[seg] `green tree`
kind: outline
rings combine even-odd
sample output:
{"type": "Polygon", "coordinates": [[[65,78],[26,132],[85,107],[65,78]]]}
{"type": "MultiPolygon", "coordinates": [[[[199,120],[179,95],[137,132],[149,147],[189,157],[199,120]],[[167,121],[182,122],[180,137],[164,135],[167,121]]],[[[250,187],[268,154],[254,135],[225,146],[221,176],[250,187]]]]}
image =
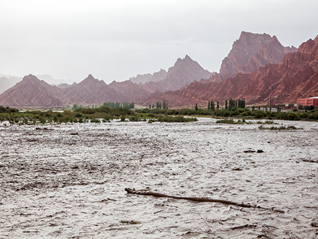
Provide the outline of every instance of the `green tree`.
{"type": "Polygon", "coordinates": [[[217,109],[219,109],[219,101],[217,101],[217,109]]]}
{"type": "Polygon", "coordinates": [[[163,109],[168,109],[168,101],[164,100],[163,103],[163,109]]]}
{"type": "Polygon", "coordinates": [[[209,100],[208,103],[208,110],[211,109],[211,105],[210,107],[211,102],[209,100]]]}
{"type": "Polygon", "coordinates": [[[213,100],[211,100],[210,106],[212,107],[210,107],[212,111],[215,111],[215,104],[213,100]]]}
{"type": "Polygon", "coordinates": [[[196,102],[195,109],[197,111],[198,111],[198,107],[196,102]]]}
{"type": "Polygon", "coordinates": [[[225,108],[227,111],[228,107],[228,101],[226,99],[225,104],[225,108]]]}

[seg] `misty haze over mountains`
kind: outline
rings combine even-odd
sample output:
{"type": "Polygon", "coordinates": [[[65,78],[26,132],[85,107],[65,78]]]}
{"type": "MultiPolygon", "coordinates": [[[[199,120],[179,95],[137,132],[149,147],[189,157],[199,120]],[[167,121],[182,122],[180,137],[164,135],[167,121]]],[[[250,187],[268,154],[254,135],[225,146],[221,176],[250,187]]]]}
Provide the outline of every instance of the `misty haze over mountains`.
{"type": "MultiPolygon", "coordinates": [[[[228,97],[236,98],[239,97],[250,97],[246,102],[257,103],[264,102],[268,96],[260,96],[261,92],[253,90],[256,94],[244,92],[234,94],[234,92],[248,86],[250,81],[255,82],[257,78],[249,77],[249,74],[256,72],[261,68],[270,64],[279,64],[283,59],[283,57],[296,52],[298,48],[292,47],[283,47],[276,37],[265,34],[258,34],[242,32],[238,40],[234,42],[231,50],[227,56],[223,59],[219,73],[214,72],[212,73],[202,68],[199,63],[193,60],[187,55],[183,59],[179,58],[172,67],[166,71],[162,69],[154,73],[140,74],[125,81],[119,82],[114,81],[108,85],[103,81],[95,79],[91,74],[83,82],[71,84],[61,84],[56,86],[52,86],[40,80],[41,78],[50,81],[54,80],[51,76],[45,75],[36,77],[31,75],[27,77],[21,82],[5,92],[0,97],[0,104],[7,106],[18,107],[59,107],[72,104],[81,104],[85,105],[94,104],[100,104],[108,101],[129,102],[133,101],[145,106],[152,104],[158,100],[169,100],[169,106],[190,106],[196,103],[203,104],[212,98],[216,100],[224,100],[228,97]],[[31,98],[22,98],[27,88],[30,92],[28,94],[31,98]],[[245,81],[240,80],[244,74],[248,76],[245,81]],[[28,86],[32,82],[35,91],[28,86]],[[210,90],[204,94],[202,88],[210,90]],[[48,97],[48,102],[45,102],[44,95],[48,97]],[[216,94],[216,91],[224,92],[220,94],[216,94]]],[[[299,90],[297,94],[292,97],[280,97],[277,102],[285,99],[292,100],[302,94],[305,94],[305,90],[299,90]]],[[[266,75],[262,74],[258,76],[266,80],[266,75]]],[[[265,86],[270,87],[269,83],[264,82],[265,86]]],[[[290,74],[296,74],[297,72],[290,71],[290,74]]],[[[303,63],[298,64],[313,64],[309,62],[303,63]]],[[[310,94],[306,90],[306,95],[310,94]]],[[[273,96],[275,100],[277,96],[273,96]]]]}

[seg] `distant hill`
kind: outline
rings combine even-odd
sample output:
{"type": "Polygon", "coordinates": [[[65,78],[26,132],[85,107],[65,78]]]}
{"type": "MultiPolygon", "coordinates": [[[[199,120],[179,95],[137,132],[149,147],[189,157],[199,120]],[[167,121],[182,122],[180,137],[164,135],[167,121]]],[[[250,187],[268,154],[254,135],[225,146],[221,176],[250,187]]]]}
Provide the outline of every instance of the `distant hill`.
{"type": "Polygon", "coordinates": [[[0,76],[0,94],[1,94],[7,90],[8,89],[14,86],[14,85],[22,80],[22,77],[8,76],[0,76]]]}
{"type": "Polygon", "coordinates": [[[63,89],[71,87],[77,84],[75,81],[73,84],[61,83],[57,85],[56,86],[61,89],[63,89]]]}
{"type": "Polygon", "coordinates": [[[165,70],[162,69],[158,72],[156,72],[152,74],[148,73],[148,74],[139,75],[139,74],[135,77],[130,78],[129,80],[134,83],[139,84],[144,84],[148,82],[157,82],[162,80],[166,77],[167,73],[165,70]]]}

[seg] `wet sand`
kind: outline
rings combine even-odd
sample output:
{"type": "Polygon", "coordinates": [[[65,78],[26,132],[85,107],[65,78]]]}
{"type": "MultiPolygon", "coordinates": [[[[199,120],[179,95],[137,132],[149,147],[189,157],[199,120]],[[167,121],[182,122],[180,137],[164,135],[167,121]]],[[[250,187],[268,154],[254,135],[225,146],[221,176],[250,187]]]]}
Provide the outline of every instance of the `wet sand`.
{"type": "Polygon", "coordinates": [[[174,123],[116,122],[96,124],[55,125],[33,126],[0,126],[0,238],[109,238],[113,237],[120,238],[318,238],[318,122],[306,122],[275,121],[286,126],[291,125],[304,128],[300,130],[282,131],[259,130],[257,124],[247,125],[236,125],[216,124],[216,119],[200,118],[198,122],[184,123],[174,123]],[[208,202],[195,202],[166,198],[160,198],[127,194],[124,189],[126,188],[149,189],[154,192],[187,197],[205,197],[254,204],[268,208],[278,208],[286,213],[282,213],[252,208],[245,208],[208,202]],[[243,153],[249,150],[263,150],[263,153],[243,153]]]}

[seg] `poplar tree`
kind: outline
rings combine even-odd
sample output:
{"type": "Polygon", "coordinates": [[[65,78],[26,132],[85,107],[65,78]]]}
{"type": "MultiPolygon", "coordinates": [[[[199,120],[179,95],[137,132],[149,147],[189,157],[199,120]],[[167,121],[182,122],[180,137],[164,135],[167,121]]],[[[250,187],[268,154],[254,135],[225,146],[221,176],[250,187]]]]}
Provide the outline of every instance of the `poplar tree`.
{"type": "Polygon", "coordinates": [[[212,99],[210,106],[211,104],[211,108],[214,112],[215,110],[215,104],[213,100],[212,99]]]}

